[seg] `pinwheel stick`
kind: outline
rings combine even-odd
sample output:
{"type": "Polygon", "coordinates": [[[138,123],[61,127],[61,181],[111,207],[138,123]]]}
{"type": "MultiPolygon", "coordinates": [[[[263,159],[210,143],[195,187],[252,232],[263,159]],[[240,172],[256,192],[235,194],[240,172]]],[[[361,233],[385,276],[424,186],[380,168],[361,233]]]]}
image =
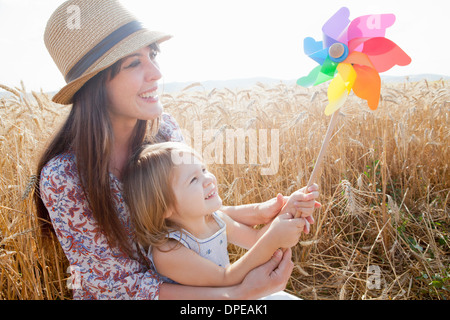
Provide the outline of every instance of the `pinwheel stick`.
{"type": "Polygon", "coordinates": [[[319,172],[325,155],[330,141],[335,128],[338,121],[339,114],[338,110],[332,114],[332,116],[329,125],[318,156],[312,173],[308,182],[307,187],[308,188],[313,184],[316,182],[316,178],[318,173],[319,172]]]}
{"type": "MultiPolygon", "coordinates": [[[[329,125],[318,156],[312,173],[307,184],[306,191],[309,187],[316,182],[316,178],[318,173],[319,172],[325,155],[330,141],[335,128],[338,121],[339,116],[339,112],[335,111],[332,115],[329,125]]],[[[298,218],[300,214],[296,213],[296,218],[298,218]]]]}

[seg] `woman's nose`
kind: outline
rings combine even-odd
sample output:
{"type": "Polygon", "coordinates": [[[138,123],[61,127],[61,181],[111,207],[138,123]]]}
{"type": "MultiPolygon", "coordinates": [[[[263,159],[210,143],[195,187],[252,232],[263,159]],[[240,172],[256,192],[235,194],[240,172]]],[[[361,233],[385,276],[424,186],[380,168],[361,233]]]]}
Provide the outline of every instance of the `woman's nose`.
{"type": "Polygon", "coordinates": [[[149,57],[147,61],[146,59],[145,70],[145,81],[150,82],[157,81],[161,79],[162,75],[158,65],[155,61],[150,58],[149,57]]]}

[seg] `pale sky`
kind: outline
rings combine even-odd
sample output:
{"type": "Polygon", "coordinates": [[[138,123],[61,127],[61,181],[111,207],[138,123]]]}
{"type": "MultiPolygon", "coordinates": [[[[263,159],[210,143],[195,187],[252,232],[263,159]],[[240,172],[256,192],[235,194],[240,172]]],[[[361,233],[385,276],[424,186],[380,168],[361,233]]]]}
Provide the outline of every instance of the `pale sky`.
{"type": "MultiPolygon", "coordinates": [[[[396,15],[396,22],[387,30],[386,37],[398,44],[412,59],[412,63],[405,67],[396,66],[383,75],[405,75],[431,73],[450,76],[449,52],[450,26],[449,20],[450,1],[446,0],[350,0],[344,1],[326,0],[154,0],[122,0],[125,6],[135,13],[149,28],[170,33],[175,37],[163,44],[159,61],[165,82],[191,82],[211,80],[224,80],[257,77],[268,77],[283,80],[294,80],[309,73],[317,64],[303,54],[303,39],[309,36],[321,41],[321,27],[341,6],[350,8],[350,19],[369,14],[392,13],[396,15]]],[[[21,79],[28,90],[56,91],[66,83],[44,46],[43,35],[47,20],[63,0],[0,0],[0,83],[10,86],[19,86],[21,79]]]]}

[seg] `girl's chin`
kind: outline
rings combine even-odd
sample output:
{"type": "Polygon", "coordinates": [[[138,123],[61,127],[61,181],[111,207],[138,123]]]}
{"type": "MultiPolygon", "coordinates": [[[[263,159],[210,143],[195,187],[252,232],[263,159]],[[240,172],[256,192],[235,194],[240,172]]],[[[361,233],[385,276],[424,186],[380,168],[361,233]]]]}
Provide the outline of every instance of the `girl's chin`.
{"type": "Polygon", "coordinates": [[[215,210],[219,210],[222,206],[222,198],[221,200],[220,196],[216,195],[213,200],[212,198],[211,201],[213,201],[213,204],[215,208],[215,210]]]}

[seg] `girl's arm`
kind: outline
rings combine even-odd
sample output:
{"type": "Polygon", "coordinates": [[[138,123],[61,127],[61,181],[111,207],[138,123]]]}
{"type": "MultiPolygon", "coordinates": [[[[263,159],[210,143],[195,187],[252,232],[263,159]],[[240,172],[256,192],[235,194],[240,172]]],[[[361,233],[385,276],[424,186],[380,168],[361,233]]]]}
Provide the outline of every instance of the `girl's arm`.
{"type": "Polygon", "coordinates": [[[288,198],[278,194],[276,197],[264,202],[260,203],[249,204],[236,206],[224,206],[220,209],[235,221],[244,224],[248,226],[253,226],[261,224],[265,224],[269,223],[272,219],[278,215],[286,202],[288,198]]]}
{"type": "Polygon", "coordinates": [[[259,231],[233,221],[228,216],[224,219],[227,224],[227,233],[230,242],[239,245],[246,247],[251,246],[250,250],[236,262],[224,268],[219,266],[207,259],[202,257],[193,251],[181,245],[176,246],[176,240],[171,240],[162,247],[153,249],[153,260],[159,273],[181,284],[193,286],[231,286],[241,283],[247,274],[253,269],[265,263],[270,260],[276,250],[280,247],[290,247],[296,244],[304,224],[303,219],[290,219],[290,215],[284,215],[275,219],[266,232],[261,237],[259,231]]]}
{"type": "Polygon", "coordinates": [[[160,287],[159,299],[164,300],[179,300],[183,299],[200,300],[255,300],[284,289],[293,269],[293,264],[291,260],[291,250],[289,249],[284,252],[278,249],[275,255],[265,264],[250,271],[242,283],[233,286],[223,287],[198,287],[164,283],[160,287]]]}
{"type": "Polygon", "coordinates": [[[292,215],[288,213],[277,217],[269,224],[258,230],[241,224],[233,220],[220,212],[217,212],[225,222],[227,226],[227,234],[228,242],[232,243],[241,247],[249,249],[243,256],[234,263],[227,267],[225,271],[225,276],[227,280],[233,282],[245,277],[250,270],[264,263],[270,259],[277,249],[282,248],[289,248],[297,244],[301,233],[305,223],[304,219],[292,219],[292,215]]]}
{"type": "MultiPolygon", "coordinates": [[[[252,226],[269,223],[273,218],[280,214],[288,212],[295,216],[300,216],[306,219],[310,224],[314,223],[314,219],[312,218],[312,214],[315,208],[319,208],[321,204],[315,201],[319,195],[317,184],[313,184],[306,191],[306,187],[296,191],[288,197],[278,194],[276,197],[264,202],[237,206],[225,206],[220,209],[234,220],[248,226],[252,226]]],[[[307,233],[306,228],[304,233],[307,233]]]]}

